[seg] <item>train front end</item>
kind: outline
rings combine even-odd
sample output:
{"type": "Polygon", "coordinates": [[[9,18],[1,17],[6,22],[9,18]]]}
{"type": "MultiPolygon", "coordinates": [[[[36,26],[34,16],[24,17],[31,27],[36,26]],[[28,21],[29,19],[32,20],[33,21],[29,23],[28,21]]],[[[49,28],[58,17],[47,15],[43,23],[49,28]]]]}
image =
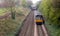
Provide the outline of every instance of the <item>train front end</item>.
{"type": "Polygon", "coordinates": [[[36,15],[35,20],[36,24],[38,25],[42,25],[43,24],[43,20],[41,16],[43,15],[36,15]]]}

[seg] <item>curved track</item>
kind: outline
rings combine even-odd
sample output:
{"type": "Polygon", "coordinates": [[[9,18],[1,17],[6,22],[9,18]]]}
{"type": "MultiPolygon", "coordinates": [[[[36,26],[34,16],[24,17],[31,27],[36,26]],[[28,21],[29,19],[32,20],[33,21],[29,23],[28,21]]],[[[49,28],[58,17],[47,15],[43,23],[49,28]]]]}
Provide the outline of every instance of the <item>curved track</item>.
{"type": "Polygon", "coordinates": [[[23,24],[24,24],[21,29],[21,33],[20,31],[19,36],[34,36],[33,32],[34,34],[34,15],[33,17],[34,13],[32,12],[30,12],[30,13],[26,19],[23,24]]]}
{"type": "Polygon", "coordinates": [[[19,32],[18,35],[15,36],[49,36],[49,35],[45,26],[46,25],[43,25],[39,26],[41,25],[36,25],[35,21],[34,23],[35,17],[34,19],[35,14],[34,16],[34,11],[30,12],[30,13],[27,17],[23,23],[23,26],[21,27],[19,32]]]}

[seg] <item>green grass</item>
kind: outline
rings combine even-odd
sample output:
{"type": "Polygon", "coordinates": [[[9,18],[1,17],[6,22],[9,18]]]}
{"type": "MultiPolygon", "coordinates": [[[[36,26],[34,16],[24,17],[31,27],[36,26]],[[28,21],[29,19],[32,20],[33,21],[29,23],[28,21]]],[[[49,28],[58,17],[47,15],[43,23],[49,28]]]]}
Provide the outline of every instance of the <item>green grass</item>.
{"type": "Polygon", "coordinates": [[[19,17],[16,20],[13,20],[8,18],[8,19],[5,20],[0,20],[0,36],[12,36],[12,35],[16,34],[17,31],[16,30],[19,30],[17,29],[19,25],[19,27],[22,21],[22,19],[21,19],[22,17],[21,18],[19,17]],[[20,19],[19,19],[20,18],[20,19]]]}
{"type": "Polygon", "coordinates": [[[0,8],[0,16],[4,15],[5,13],[9,12],[10,8],[0,8]]]}
{"type": "MultiPolygon", "coordinates": [[[[30,10],[26,8],[20,7],[13,7],[12,9],[13,13],[14,11],[23,13],[24,14],[27,12],[25,11],[29,12],[30,10]],[[26,9],[27,9],[27,10],[26,11],[26,9]]],[[[9,12],[11,12],[11,8],[0,8],[0,16],[2,16],[9,12]]]]}
{"type": "Polygon", "coordinates": [[[50,36],[60,36],[60,27],[59,27],[52,25],[48,24],[50,23],[46,23],[46,25],[50,34],[50,36]]]}

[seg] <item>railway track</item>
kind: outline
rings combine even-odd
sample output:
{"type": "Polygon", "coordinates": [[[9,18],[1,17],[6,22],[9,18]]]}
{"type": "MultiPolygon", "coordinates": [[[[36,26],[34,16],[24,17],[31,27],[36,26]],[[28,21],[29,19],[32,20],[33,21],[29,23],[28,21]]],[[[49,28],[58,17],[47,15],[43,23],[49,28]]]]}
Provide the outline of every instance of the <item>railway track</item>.
{"type": "Polygon", "coordinates": [[[37,24],[33,21],[35,20],[34,17],[34,15],[35,17],[34,12],[30,12],[29,15],[28,15],[23,23],[23,24],[18,32],[19,33],[15,36],[49,36],[49,35],[45,26],[46,25],[40,25],[42,26],[38,25],[35,25],[37,24]]]}
{"type": "Polygon", "coordinates": [[[36,25],[36,24],[35,22],[34,32],[34,36],[49,36],[51,34],[49,34],[47,29],[45,25],[36,25]]]}
{"type": "Polygon", "coordinates": [[[45,26],[43,25],[37,25],[37,28],[38,36],[49,36],[49,35],[45,26]]]}
{"type": "MultiPolygon", "coordinates": [[[[34,31],[35,29],[34,34],[34,36],[49,36],[49,34],[47,29],[45,25],[46,24],[38,25],[37,25],[35,21],[36,19],[35,15],[36,16],[38,14],[39,14],[37,10],[35,10],[34,13],[34,22],[35,26],[34,31]]],[[[40,14],[41,14],[41,13],[40,12],[40,14]]]]}
{"type": "Polygon", "coordinates": [[[37,28],[38,32],[37,30],[38,33],[38,36],[44,36],[44,34],[40,25],[38,25],[37,28]]]}
{"type": "Polygon", "coordinates": [[[23,25],[20,30],[18,34],[18,35],[15,36],[34,36],[34,12],[30,12],[30,13],[27,17],[23,23],[23,25]]]}

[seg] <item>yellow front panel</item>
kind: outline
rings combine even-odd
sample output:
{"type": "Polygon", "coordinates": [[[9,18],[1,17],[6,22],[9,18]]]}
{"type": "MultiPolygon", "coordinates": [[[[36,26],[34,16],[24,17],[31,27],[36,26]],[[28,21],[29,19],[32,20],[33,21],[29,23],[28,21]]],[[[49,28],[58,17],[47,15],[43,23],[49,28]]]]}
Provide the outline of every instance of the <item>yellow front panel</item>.
{"type": "Polygon", "coordinates": [[[35,20],[35,22],[43,22],[43,20],[35,20]]]}

